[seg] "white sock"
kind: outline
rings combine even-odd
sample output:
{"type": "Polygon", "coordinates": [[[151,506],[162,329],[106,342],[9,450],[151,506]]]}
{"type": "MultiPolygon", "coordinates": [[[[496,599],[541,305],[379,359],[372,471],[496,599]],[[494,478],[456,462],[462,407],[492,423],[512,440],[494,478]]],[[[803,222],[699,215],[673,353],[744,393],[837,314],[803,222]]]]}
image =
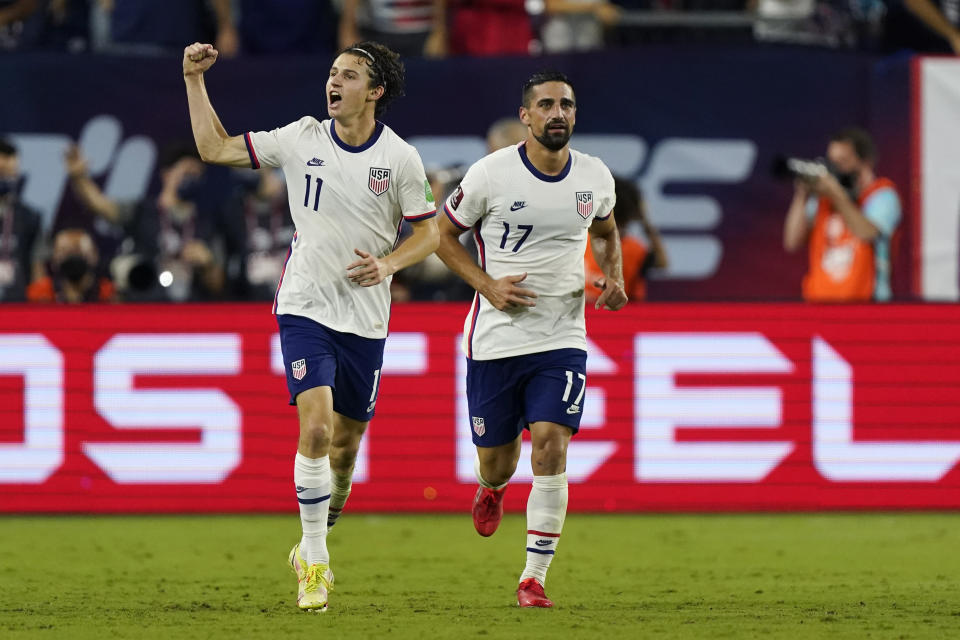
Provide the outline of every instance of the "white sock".
{"type": "Polygon", "coordinates": [[[549,476],[535,476],[527,504],[527,558],[525,568],[520,578],[521,582],[528,578],[536,578],[541,584],[545,584],[547,571],[554,556],[565,518],[568,499],[568,487],[566,473],[549,476]]]}
{"type": "Polygon", "coordinates": [[[328,529],[334,525],[340,516],[345,503],[351,492],[353,468],[345,474],[341,474],[331,470],[331,495],[327,520],[328,529]]]}
{"type": "Polygon", "coordinates": [[[301,553],[308,564],[329,564],[329,555],[326,544],[328,510],[330,497],[331,478],[328,455],[315,459],[304,457],[298,451],[295,461],[294,478],[297,492],[303,535],[301,541],[301,553]]]}
{"type": "Polygon", "coordinates": [[[499,485],[494,485],[484,480],[481,474],[479,456],[475,454],[474,467],[475,475],[480,486],[486,488],[494,490],[502,490],[507,486],[508,482],[505,482],[499,485]]]}

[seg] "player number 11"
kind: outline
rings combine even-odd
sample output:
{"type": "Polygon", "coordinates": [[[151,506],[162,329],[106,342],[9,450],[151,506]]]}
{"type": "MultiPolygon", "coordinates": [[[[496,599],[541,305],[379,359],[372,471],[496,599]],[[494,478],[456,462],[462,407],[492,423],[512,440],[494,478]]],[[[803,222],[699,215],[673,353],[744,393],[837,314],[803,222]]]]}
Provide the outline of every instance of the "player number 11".
{"type": "MultiPolygon", "coordinates": [[[[316,176],[316,187],[313,204],[313,210],[318,212],[319,199],[323,183],[322,178],[316,176]]],[[[303,207],[309,207],[309,203],[311,187],[311,183],[314,177],[309,174],[305,174],[306,181],[306,185],[303,207]]]]}

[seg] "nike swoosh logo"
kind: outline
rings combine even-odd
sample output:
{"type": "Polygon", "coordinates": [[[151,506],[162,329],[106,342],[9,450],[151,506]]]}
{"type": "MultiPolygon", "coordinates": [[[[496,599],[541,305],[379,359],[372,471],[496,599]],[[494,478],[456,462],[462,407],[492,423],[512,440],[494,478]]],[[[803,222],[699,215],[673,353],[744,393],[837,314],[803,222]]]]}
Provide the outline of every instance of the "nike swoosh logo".
{"type": "Polygon", "coordinates": [[[576,414],[580,412],[580,407],[577,405],[572,405],[566,409],[566,413],[569,414],[576,414]]]}
{"type": "Polygon", "coordinates": [[[374,402],[369,405],[367,409],[367,412],[372,412],[375,407],[376,402],[374,402]]]}
{"type": "Polygon", "coordinates": [[[308,490],[308,488],[306,487],[296,486],[296,491],[298,494],[308,490]]]}
{"type": "Polygon", "coordinates": [[[316,158],[313,159],[307,162],[307,166],[324,166],[324,161],[316,158]]]}
{"type": "Polygon", "coordinates": [[[535,544],[540,547],[543,547],[548,546],[553,543],[552,542],[551,540],[536,540],[535,544]]]}
{"type": "Polygon", "coordinates": [[[510,211],[516,211],[523,208],[527,206],[524,202],[524,204],[519,204],[518,206],[515,202],[515,204],[511,206],[510,211]]]}

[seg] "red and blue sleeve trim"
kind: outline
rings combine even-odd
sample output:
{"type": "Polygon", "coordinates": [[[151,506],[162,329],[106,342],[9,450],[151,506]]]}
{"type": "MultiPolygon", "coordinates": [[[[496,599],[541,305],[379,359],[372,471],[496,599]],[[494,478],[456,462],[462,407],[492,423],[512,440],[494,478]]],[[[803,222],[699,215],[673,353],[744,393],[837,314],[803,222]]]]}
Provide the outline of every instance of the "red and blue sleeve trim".
{"type": "Polygon", "coordinates": [[[253,146],[250,132],[246,132],[244,135],[244,140],[248,153],[252,169],[260,169],[260,164],[256,154],[253,146]]]}
{"type": "Polygon", "coordinates": [[[410,222],[414,222],[426,220],[436,216],[436,209],[422,214],[410,215],[411,216],[404,215],[404,219],[410,222]]]}
{"type": "Polygon", "coordinates": [[[612,214],[615,212],[612,208],[605,216],[595,216],[595,219],[598,220],[603,221],[609,219],[612,214]]]}
{"type": "Polygon", "coordinates": [[[448,206],[444,203],[444,211],[453,224],[461,230],[465,231],[470,229],[470,227],[463,224],[457,220],[450,210],[448,206]]]}

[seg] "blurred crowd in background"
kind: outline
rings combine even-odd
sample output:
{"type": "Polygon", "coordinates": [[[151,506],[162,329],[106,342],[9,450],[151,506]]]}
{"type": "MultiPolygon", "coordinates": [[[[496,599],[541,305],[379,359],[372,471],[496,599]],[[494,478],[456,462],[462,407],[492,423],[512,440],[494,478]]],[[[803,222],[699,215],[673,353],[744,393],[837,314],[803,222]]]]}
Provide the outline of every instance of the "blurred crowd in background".
{"type": "MultiPolygon", "coordinates": [[[[327,55],[358,40],[370,38],[384,42],[407,57],[534,55],[666,42],[783,43],[877,51],[960,52],[960,0],[404,0],[39,0],[0,0],[0,51],[45,51],[179,57],[186,42],[214,42],[223,57],[298,54],[327,55]]],[[[38,302],[272,300],[293,232],[283,175],[275,171],[234,170],[202,164],[191,140],[171,141],[159,152],[157,192],[139,201],[114,201],[87,172],[87,161],[75,146],[62,158],[71,185],[49,233],[44,234],[39,215],[16,198],[22,179],[16,145],[0,139],[0,300],[38,302]]],[[[623,237],[626,284],[632,299],[644,299],[644,279],[650,269],[664,269],[669,261],[656,229],[650,223],[643,197],[632,180],[617,180],[617,219],[623,237]]],[[[392,285],[395,300],[468,300],[473,292],[434,257],[397,275],[392,285]]],[[[490,151],[522,141],[527,131],[516,118],[494,122],[487,135],[490,151]]],[[[450,167],[428,173],[438,203],[458,183],[466,167],[450,167]]],[[[588,250],[585,290],[594,297],[592,266],[588,250]]]]}
{"type": "Polygon", "coordinates": [[[728,42],[785,42],[830,47],[891,51],[906,47],[920,51],[960,53],[960,0],[403,0],[124,0],[0,0],[0,50],[55,50],[73,52],[92,51],[149,55],[181,52],[185,42],[213,42],[223,56],[328,53],[367,38],[384,42],[405,56],[479,56],[580,51],[657,42],[721,41],[728,42]]]}

